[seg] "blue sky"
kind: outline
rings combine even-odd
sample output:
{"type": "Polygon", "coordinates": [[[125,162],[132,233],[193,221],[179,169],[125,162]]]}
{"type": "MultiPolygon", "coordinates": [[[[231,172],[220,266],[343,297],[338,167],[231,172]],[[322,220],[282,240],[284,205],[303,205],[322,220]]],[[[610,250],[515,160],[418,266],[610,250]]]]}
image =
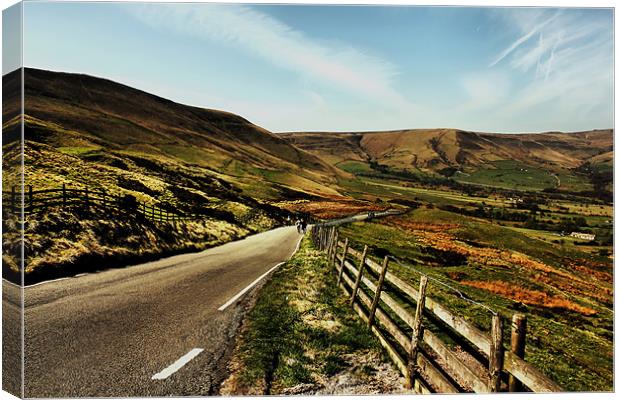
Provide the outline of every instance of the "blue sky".
{"type": "Polygon", "coordinates": [[[573,131],[613,127],[613,12],[609,9],[415,7],[309,6],[124,3],[63,3],[27,2],[24,7],[24,64],[31,67],[88,74],[108,78],[185,104],[232,111],[272,131],[312,130],[346,131],[444,127],[500,132],[573,131]]]}

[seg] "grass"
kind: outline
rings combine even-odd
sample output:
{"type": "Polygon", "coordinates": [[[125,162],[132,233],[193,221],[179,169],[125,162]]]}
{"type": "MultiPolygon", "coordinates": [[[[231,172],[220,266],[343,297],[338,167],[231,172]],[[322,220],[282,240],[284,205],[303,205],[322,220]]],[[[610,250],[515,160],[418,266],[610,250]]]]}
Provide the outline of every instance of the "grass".
{"type": "Polygon", "coordinates": [[[341,289],[336,286],[335,274],[328,265],[325,256],[313,248],[311,241],[307,236],[303,241],[297,254],[277,270],[260,291],[256,305],[248,314],[235,356],[238,368],[226,385],[225,393],[236,394],[277,394],[299,384],[317,384],[354,367],[361,376],[374,374],[372,368],[351,365],[344,360],[351,356],[373,353],[383,362],[381,347],[372,334],[351,309],[341,289]]]}
{"type": "MultiPolygon", "coordinates": [[[[64,184],[69,188],[88,188],[93,191],[104,191],[111,195],[132,196],[142,203],[162,205],[174,213],[199,213],[209,216],[204,223],[182,223],[176,228],[145,223],[132,216],[107,215],[107,212],[85,213],[78,211],[51,209],[42,214],[28,216],[26,228],[26,275],[51,277],[81,272],[80,268],[90,268],[90,264],[108,261],[113,264],[138,261],[147,257],[200,249],[277,226],[278,218],[270,208],[241,194],[239,189],[226,182],[215,173],[185,161],[154,153],[109,149],[87,144],[86,136],[79,136],[74,146],[57,146],[29,140],[25,142],[25,182],[35,190],[58,189],[64,184]],[[61,216],[66,220],[64,225],[58,220],[61,216]],[[115,235],[117,230],[126,236],[115,235]]],[[[63,133],[70,139],[74,133],[62,130],[57,126],[28,118],[27,128],[52,138],[63,133]]],[[[5,165],[17,156],[16,143],[4,145],[5,165]]],[[[9,273],[18,269],[15,257],[4,257],[4,270],[9,273]]],[[[5,234],[4,241],[7,246],[17,245],[17,239],[5,234]]],[[[2,187],[9,188],[13,174],[4,174],[2,187]]]]}
{"type": "Polygon", "coordinates": [[[370,173],[375,173],[368,163],[357,161],[351,160],[347,160],[337,163],[335,166],[347,172],[355,174],[370,173]]]}
{"type": "Polygon", "coordinates": [[[552,188],[557,186],[557,181],[548,171],[535,167],[530,166],[511,160],[502,160],[491,163],[494,168],[482,168],[476,171],[458,174],[454,177],[459,181],[469,183],[473,183],[510,189],[533,190],[541,190],[547,188],[552,188]]]}
{"type": "MultiPolygon", "coordinates": [[[[470,298],[483,303],[496,310],[507,320],[516,312],[526,313],[528,320],[527,359],[568,391],[590,391],[611,390],[613,386],[613,268],[610,261],[602,261],[574,247],[561,246],[530,237],[527,233],[444,211],[422,208],[400,217],[391,217],[379,221],[351,224],[341,228],[341,237],[349,237],[353,246],[359,249],[365,244],[369,245],[376,262],[388,252],[403,261],[402,266],[394,262],[390,264],[391,271],[416,286],[420,275],[409,266],[458,288],[470,298]]],[[[446,288],[432,284],[429,295],[484,330],[489,331],[490,317],[484,310],[465,302],[446,288]]]]}
{"type": "MultiPolygon", "coordinates": [[[[27,216],[24,234],[25,260],[25,278],[27,283],[92,271],[105,267],[113,267],[142,262],[163,256],[192,251],[198,251],[246,236],[251,231],[241,226],[211,218],[203,220],[172,223],[158,223],[104,210],[80,211],[50,210],[45,214],[36,218],[27,216]]],[[[16,259],[8,255],[19,253],[20,237],[17,229],[10,229],[16,223],[12,218],[4,223],[8,228],[3,237],[3,243],[7,251],[3,255],[3,270],[11,277],[19,271],[16,259]]]]}

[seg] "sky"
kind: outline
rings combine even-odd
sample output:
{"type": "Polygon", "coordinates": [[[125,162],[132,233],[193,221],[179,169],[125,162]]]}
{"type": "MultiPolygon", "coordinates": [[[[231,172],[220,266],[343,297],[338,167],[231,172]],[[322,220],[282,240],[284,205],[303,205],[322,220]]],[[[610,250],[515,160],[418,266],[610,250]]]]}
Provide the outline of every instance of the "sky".
{"type": "Polygon", "coordinates": [[[407,6],[332,6],[209,4],[27,2],[24,6],[24,66],[60,71],[77,72],[111,79],[181,103],[234,112],[271,131],[359,131],[425,128],[453,128],[492,132],[575,131],[613,127],[613,11],[609,9],[423,7],[407,6]]]}

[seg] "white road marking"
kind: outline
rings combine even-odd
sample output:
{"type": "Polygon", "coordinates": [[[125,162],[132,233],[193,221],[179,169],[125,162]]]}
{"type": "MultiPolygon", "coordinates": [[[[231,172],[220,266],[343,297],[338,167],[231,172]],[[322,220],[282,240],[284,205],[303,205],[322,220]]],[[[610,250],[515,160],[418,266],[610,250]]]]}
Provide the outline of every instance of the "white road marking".
{"type": "Polygon", "coordinates": [[[22,286],[16,283],[7,280],[3,278],[3,283],[7,283],[9,284],[17,287],[26,289],[27,288],[34,287],[42,285],[49,283],[65,280],[70,279],[72,279],[72,277],[61,277],[63,278],[59,278],[51,280],[44,281],[33,284],[28,285],[24,285],[22,286]]]}
{"type": "MultiPolygon", "coordinates": [[[[224,311],[228,307],[233,304],[247,292],[277,268],[285,263],[287,261],[284,261],[277,264],[262,275],[230,299],[224,304],[218,308],[218,311],[224,311]]],[[[299,250],[300,244],[304,236],[302,235],[299,240],[295,249],[289,258],[293,255],[299,250]]]]}
{"type": "Polygon", "coordinates": [[[194,348],[186,354],[160,372],[152,376],[151,380],[162,380],[167,378],[176,372],[180,369],[204,350],[205,349],[199,348],[194,348]]]}
{"type": "Polygon", "coordinates": [[[258,278],[245,288],[238,293],[224,304],[218,308],[218,311],[223,311],[232,304],[234,303],[248,291],[254,286],[276,269],[276,268],[285,263],[286,262],[280,262],[266,272],[258,278]]]}

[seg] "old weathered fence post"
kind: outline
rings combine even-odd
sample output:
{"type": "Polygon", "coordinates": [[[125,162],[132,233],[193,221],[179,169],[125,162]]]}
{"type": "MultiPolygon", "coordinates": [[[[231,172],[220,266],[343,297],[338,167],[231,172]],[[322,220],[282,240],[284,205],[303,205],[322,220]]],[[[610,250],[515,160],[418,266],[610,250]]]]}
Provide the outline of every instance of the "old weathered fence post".
{"type": "Polygon", "coordinates": [[[327,246],[327,236],[329,233],[329,229],[323,227],[323,238],[321,241],[321,250],[325,251],[325,249],[327,246]]]}
{"type": "Polygon", "coordinates": [[[342,277],[344,270],[346,257],[348,250],[348,238],[345,238],[344,249],[342,254],[342,258],[340,263],[340,267],[338,272],[338,276],[337,285],[340,285],[342,278],[342,277]]]}
{"type": "Polygon", "coordinates": [[[377,284],[375,295],[369,311],[368,327],[372,327],[374,323],[374,319],[377,307],[379,303],[383,285],[388,265],[388,257],[387,254],[384,258],[379,278],[377,284]]]}
{"type": "Polygon", "coordinates": [[[350,306],[354,306],[356,296],[360,286],[363,274],[364,267],[365,267],[367,254],[368,250],[368,246],[366,245],[365,245],[359,266],[358,274],[353,289],[352,287],[352,291],[350,301],[350,306]]]}
{"type": "Polygon", "coordinates": [[[336,256],[338,247],[339,234],[337,228],[335,231],[331,252],[329,259],[329,263],[330,267],[334,265],[336,260],[336,256]]]}
{"type": "Polygon", "coordinates": [[[489,359],[489,390],[492,392],[499,392],[501,387],[501,372],[503,364],[503,351],[504,351],[502,343],[503,331],[501,318],[499,314],[495,314],[492,318],[491,341],[491,345],[489,359]]]}
{"type": "Polygon", "coordinates": [[[329,231],[329,236],[328,234],[326,250],[328,261],[331,256],[331,253],[335,231],[333,227],[331,227],[329,231]]]}
{"type": "Polygon", "coordinates": [[[324,230],[323,228],[323,244],[320,249],[324,251],[327,250],[327,239],[329,236],[329,228],[325,228],[324,230]]]}
{"type": "MultiPolygon", "coordinates": [[[[527,319],[525,315],[517,313],[513,315],[511,329],[511,352],[520,358],[524,358],[525,352],[525,341],[527,325],[527,319]]],[[[524,390],[521,384],[514,376],[509,375],[508,392],[520,392],[524,390]]]]}
{"type": "Polygon", "coordinates": [[[406,388],[410,389],[414,387],[417,373],[417,359],[419,348],[423,333],[422,321],[425,302],[427,283],[427,277],[423,274],[420,279],[418,298],[414,320],[411,343],[407,363],[407,367],[406,388]]]}

